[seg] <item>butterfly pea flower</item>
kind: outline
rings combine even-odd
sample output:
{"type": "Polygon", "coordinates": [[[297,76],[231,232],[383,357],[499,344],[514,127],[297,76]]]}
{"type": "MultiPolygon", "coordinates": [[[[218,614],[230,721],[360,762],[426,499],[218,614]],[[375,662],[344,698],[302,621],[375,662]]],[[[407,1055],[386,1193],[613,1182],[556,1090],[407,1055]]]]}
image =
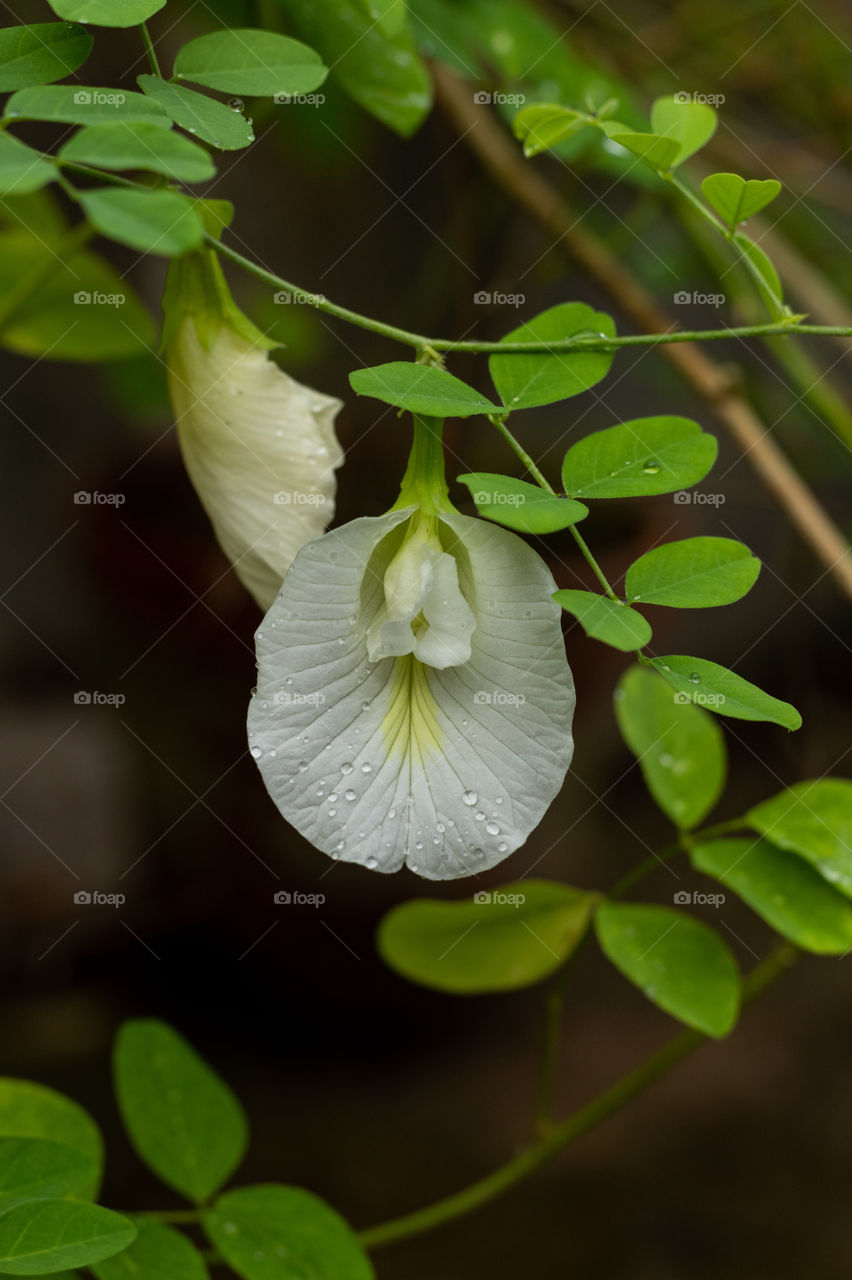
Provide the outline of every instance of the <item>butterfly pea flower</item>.
{"type": "Polygon", "coordinates": [[[270,342],[234,304],[214,253],[204,248],[176,259],[171,268],[164,304],[166,319],[164,346],[170,396],[175,413],[180,448],[190,479],[211,521],[216,537],[239,577],[264,611],[270,606],[299,547],[320,535],[334,517],[335,471],[343,459],[334,431],[334,419],[342,402],[299,383],[269,359],[270,342]]]}
{"type": "Polygon", "coordinates": [[[396,507],[383,516],[359,518],[301,548],[257,634],[258,682],[248,715],[249,745],[270,795],[286,819],[318,848],[332,857],[388,873],[405,865],[430,880],[452,879],[481,872],[503,860],[526,840],[560,789],[572,755],[573,682],[566,658],[552,576],[543,561],[523,540],[501,527],[454,512],[443,494],[408,483],[396,507]]]}

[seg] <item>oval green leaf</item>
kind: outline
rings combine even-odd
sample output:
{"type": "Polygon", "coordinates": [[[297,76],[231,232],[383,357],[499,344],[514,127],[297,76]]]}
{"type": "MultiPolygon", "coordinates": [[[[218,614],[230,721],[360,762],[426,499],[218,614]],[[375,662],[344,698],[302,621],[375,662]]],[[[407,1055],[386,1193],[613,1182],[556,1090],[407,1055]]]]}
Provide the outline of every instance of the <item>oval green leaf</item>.
{"type": "Polygon", "coordinates": [[[848,896],[852,897],[852,781],[839,778],[825,778],[799,783],[750,810],[746,816],[749,825],[767,837],[774,844],[809,861],[823,877],[848,896]]]}
{"type": "Polygon", "coordinates": [[[355,371],[350,376],[350,383],[357,394],[370,396],[397,407],[406,409],[413,413],[440,418],[451,417],[466,417],[478,414],[490,414],[498,411],[498,407],[462,381],[444,370],[411,362],[392,362],[379,366],[355,371]]]}
{"type": "Polygon", "coordinates": [[[516,137],[523,142],[524,155],[529,158],[554,147],[591,123],[581,113],[571,108],[551,103],[539,103],[523,108],[513,119],[513,129],[516,137]]]}
{"type": "MultiPolygon", "coordinates": [[[[491,376],[505,406],[511,410],[545,405],[579,394],[601,381],[609,371],[614,352],[578,350],[574,352],[562,352],[551,354],[493,354],[488,362],[491,376]]],[[[551,308],[506,335],[502,342],[549,342],[565,340],[579,333],[608,337],[615,335],[615,324],[610,316],[595,311],[584,303],[566,303],[551,308]]]]}
{"type": "Polygon", "coordinates": [[[70,23],[59,22],[24,25],[0,29],[0,92],[7,92],[31,86],[44,85],[63,78],[78,69],[85,61],[93,46],[93,38],[83,27],[70,23]]]}
{"type": "Polygon", "coordinates": [[[174,256],[196,247],[202,242],[204,231],[203,225],[191,199],[175,191],[159,190],[137,190],[115,187],[106,187],[77,192],[77,198],[92,226],[103,235],[142,252],[151,252],[166,256],[174,256]]]}
{"type": "Polygon", "coordinates": [[[553,598],[568,612],[577,618],[586,634],[624,652],[640,649],[650,641],[652,633],[650,625],[642,615],[625,604],[593,592],[573,589],[566,589],[555,592],[553,598]]]}
{"type": "Polygon", "coordinates": [[[595,928],[602,951],[618,970],[656,1005],[685,1024],[711,1037],[718,1038],[727,1035],[736,1023],[740,999],[740,981],[737,965],[727,945],[717,933],[696,919],[667,907],[641,904],[608,903],[600,907],[595,916],[595,928]]]}
{"type": "Polygon", "coordinates": [[[137,1229],[137,1237],[126,1250],[90,1267],[98,1280],[208,1280],[209,1273],[202,1254],[186,1236],[170,1227],[144,1219],[137,1219],[134,1223],[137,1229]]]}
{"type": "Polygon", "coordinates": [[[576,523],[588,516],[588,508],[574,500],[551,494],[537,485],[495,473],[466,473],[456,478],[470,489],[478,513],[482,516],[519,532],[542,534],[556,532],[576,523]]]}
{"type": "Polygon", "coordinates": [[[839,955],[852,950],[852,906],[802,859],[761,839],[736,838],[712,841],[694,846],[690,851],[691,860],[696,869],[718,880],[735,893],[780,934],[788,938],[801,948],[818,954],[839,955]]]}
{"type": "Polygon", "coordinates": [[[5,105],[4,118],[8,120],[24,119],[76,124],[112,123],[117,120],[148,122],[163,128],[170,128],[170,119],[157,103],[141,94],[112,88],[72,85],[48,85],[23,89],[12,95],[5,105]]]}
{"type": "Polygon", "coordinates": [[[171,84],[157,76],[144,74],[136,78],[147,98],[172,121],[191,134],[221,150],[243,149],[255,140],[251,124],[241,113],[212,98],[181,85],[171,84]]]}
{"type": "Polygon", "coordinates": [[[683,608],[702,608],[729,604],[742,598],[754,585],[762,565],[744,545],[732,539],[717,537],[696,537],[662,545],[647,552],[631,565],[626,574],[626,594],[629,601],[683,608]]]}
{"type": "Polygon", "coordinates": [[[52,9],[60,17],[92,25],[121,28],[133,26],[145,21],[164,7],[167,0],[49,0],[52,9]]]}
{"type": "Polygon", "coordinates": [[[785,315],[783,303],[783,289],[776,269],[766,253],[743,232],[735,232],[734,242],[756,270],[758,278],[755,283],[758,291],[773,318],[780,319],[785,315]]]}
{"type": "Polygon", "coordinates": [[[204,1228],[211,1241],[232,1268],[247,1280],[374,1280],[374,1269],[351,1228],[339,1214],[315,1195],[300,1188],[276,1184],[265,1184],[226,1192],[202,1217],[204,1228]]]}
{"type": "Polygon", "coordinates": [[[765,207],[776,198],[782,188],[781,183],[775,179],[757,180],[746,180],[738,175],[730,173],[718,173],[707,176],[701,183],[702,191],[708,202],[732,230],[765,207]]]}
{"type": "Polygon", "coordinates": [[[739,719],[776,723],[792,731],[801,727],[801,715],[793,706],[773,697],[728,669],[709,660],[679,655],[669,655],[653,659],[651,663],[665,680],[684,697],[718,714],[739,719]]]}
{"type": "Polygon", "coordinates": [[[675,140],[652,133],[634,132],[613,132],[606,130],[613,142],[623,147],[657,172],[666,172],[672,168],[680,153],[680,144],[675,140]]]}
{"type": "Polygon", "coordinates": [[[622,737],[638,761],[646,784],[654,800],[679,829],[688,830],[698,825],[718,801],[725,783],[727,758],[723,734],[713,717],[678,694],[654,672],[637,665],[629,669],[622,678],[614,694],[615,714],[622,737]]]}
{"type": "Polygon", "coordinates": [[[247,1125],[241,1106],[226,1085],[181,1036],[167,1025],[154,1019],[125,1022],[118,1035],[114,1057],[116,1091],[124,1123],[137,1152],[162,1181],[196,1203],[207,1200],[233,1172],[243,1156],[247,1142],[247,1125]]]}
{"type": "Polygon", "coordinates": [[[0,135],[0,195],[23,195],[40,189],[58,177],[55,166],[41,154],[7,133],[3,131],[0,135]]]}
{"type": "Polygon", "coordinates": [[[198,37],[181,48],[174,63],[174,75],[177,80],[187,80],[226,93],[266,96],[307,93],[321,85],[329,73],[317,52],[299,41],[268,31],[236,28],[216,31],[198,37]]]}
{"type": "Polygon", "coordinates": [[[75,1102],[50,1088],[28,1081],[0,1076],[0,1136],[48,1140],[78,1152],[93,1166],[90,1182],[79,1189],[82,1198],[94,1197],[98,1192],[103,1164],[103,1141],[98,1127],[86,1111],[75,1102]]]}
{"type": "Polygon", "coordinates": [[[145,170],[190,183],[205,181],[215,176],[215,165],[206,150],[182,135],[147,123],[118,122],[81,128],[60,151],[62,161],[95,166],[109,170],[145,170]]]}
{"type": "Polygon", "coordinates": [[[716,438],[702,431],[698,424],[688,419],[674,416],[661,416],[635,420],[608,428],[585,437],[569,449],[563,462],[563,485],[567,493],[581,498],[616,498],[657,495],[691,487],[705,476],[715,461],[718,449],[716,438]]]}
{"type": "Polygon", "coordinates": [[[460,996],[514,990],[537,983],[562,966],[586,932],[595,896],[556,882],[528,879],[478,893],[463,902],[415,898],[392,909],[380,923],[376,942],[381,955],[390,968],[417,984],[460,996]]]}
{"type": "Polygon", "coordinates": [[[0,1213],[0,1274],[23,1276],[51,1274],[64,1269],[89,1265],[117,1253],[128,1246],[135,1237],[136,1229],[127,1218],[102,1207],[60,1199],[40,1199],[18,1204],[0,1213]]]}
{"type": "Polygon", "coordinates": [[[677,143],[679,148],[673,165],[679,165],[707,143],[716,131],[718,120],[717,112],[709,104],[691,101],[680,101],[676,95],[667,95],[656,100],[652,105],[651,126],[654,132],[677,143]]]}
{"type": "Polygon", "coordinates": [[[68,1196],[78,1192],[82,1198],[97,1180],[99,1169],[93,1156],[57,1142],[35,1138],[15,1137],[0,1137],[0,1213],[14,1201],[68,1196]]]}

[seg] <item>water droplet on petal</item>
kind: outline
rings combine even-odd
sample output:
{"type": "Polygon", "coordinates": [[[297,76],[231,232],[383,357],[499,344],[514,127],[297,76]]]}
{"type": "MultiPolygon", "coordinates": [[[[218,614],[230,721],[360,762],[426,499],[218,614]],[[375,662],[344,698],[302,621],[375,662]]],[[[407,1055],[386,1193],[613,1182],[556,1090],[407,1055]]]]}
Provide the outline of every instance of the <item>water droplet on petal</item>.
{"type": "Polygon", "coordinates": [[[475,815],[476,821],[485,821],[485,815],[483,811],[477,811],[475,815]]]}
{"type": "Polygon", "coordinates": [[[465,791],[462,796],[462,800],[466,805],[471,806],[476,805],[478,798],[477,793],[470,791],[465,791]]]}
{"type": "Polygon", "coordinates": [[[250,754],[254,759],[258,759],[262,757],[262,750],[256,746],[252,746],[250,749],[250,754]]]}
{"type": "Polygon", "coordinates": [[[340,770],[342,774],[347,775],[351,774],[355,768],[351,762],[346,762],[341,765],[340,770]]]}
{"type": "Polygon", "coordinates": [[[353,790],[349,789],[350,790],[345,791],[344,796],[345,799],[350,802],[354,801],[357,797],[357,793],[353,790]]]}
{"type": "Polygon", "coordinates": [[[490,835],[495,836],[500,835],[500,828],[498,824],[494,822],[488,822],[486,825],[486,830],[490,835]]]}

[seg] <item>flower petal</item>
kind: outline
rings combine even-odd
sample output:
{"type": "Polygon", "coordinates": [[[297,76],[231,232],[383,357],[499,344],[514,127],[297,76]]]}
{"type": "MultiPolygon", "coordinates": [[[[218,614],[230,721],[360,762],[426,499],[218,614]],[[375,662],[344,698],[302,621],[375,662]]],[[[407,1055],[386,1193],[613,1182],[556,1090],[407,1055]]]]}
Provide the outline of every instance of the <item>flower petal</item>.
{"type": "Polygon", "coordinates": [[[523,844],[560,788],[572,754],[573,683],[564,652],[559,609],[550,598],[555,586],[546,565],[520,538],[496,526],[454,513],[440,516],[442,541],[457,560],[461,589],[477,620],[467,663],[438,670],[409,656],[368,661],[367,633],[384,603],[383,576],[401,541],[410,511],[394,511],[382,517],[359,519],[305,547],[293,563],[282,590],[257,633],[259,676],[248,719],[250,746],[270,793],[284,816],[317,847],[334,857],[390,873],[406,863],[426,879],[450,879],[486,870],[523,844]]]}
{"type": "Polygon", "coordinates": [[[276,366],[260,343],[254,343],[225,322],[219,326],[207,347],[200,339],[193,319],[187,318],[167,350],[169,384],[185,464],[222,547],[244,584],[264,610],[271,604],[298,549],[321,534],[333,517],[335,488],[334,469],[343,461],[332,423],[342,402],[299,384],[276,366]]]}

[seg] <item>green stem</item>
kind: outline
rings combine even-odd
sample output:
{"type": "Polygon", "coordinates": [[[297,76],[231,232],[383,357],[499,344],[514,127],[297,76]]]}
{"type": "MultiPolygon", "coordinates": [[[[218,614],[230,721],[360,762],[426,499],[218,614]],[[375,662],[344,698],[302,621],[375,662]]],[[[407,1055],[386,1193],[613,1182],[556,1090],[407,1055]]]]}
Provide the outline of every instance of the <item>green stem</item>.
{"type": "Polygon", "coordinates": [[[407,467],[401,484],[399,497],[393,509],[398,509],[414,506],[418,507],[424,515],[432,516],[442,511],[452,510],[445,472],[445,460],[442,440],[443,430],[443,420],[413,414],[413,439],[407,467]]]}
{"type": "Polygon", "coordinates": [[[538,1084],[534,1130],[536,1137],[545,1138],[554,1128],[553,1113],[559,1062],[559,1051],[561,1043],[564,1006],[564,992],[562,982],[549,989],[546,998],[545,1019],[541,1063],[538,1084]]]}
{"type": "Polygon", "coordinates": [[[143,21],[139,24],[139,28],[151,71],[155,75],[162,78],[162,74],[155,48],[148,29],[147,23],[143,21]]]}
{"type": "Polygon", "coordinates": [[[742,830],[747,824],[744,818],[737,818],[704,828],[696,832],[683,833],[673,842],[641,862],[616,882],[606,895],[608,900],[619,899],[637,883],[656,870],[659,866],[685,851],[685,840],[688,839],[692,842],[710,839],[742,830]]]}
{"type": "MultiPolygon", "coordinates": [[[[372,1248],[421,1234],[455,1219],[491,1201],[518,1183],[555,1155],[622,1109],[695,1049],[706,1042],[706,1037],[698,1031],[686,1031],[675,1037],[659,1051],[588,1104],[554,1127],[550,1133],[529,1146],[517,1156],[490,1174],[456,1193],[419,1210],[363,1231],[359,1237],[363,1245],[372,1248]]],[[[797,954],[794,947],[783,943],[755,968],[743,984],[744,1003],[751,1002],[788,968],[797,954]]]]}

